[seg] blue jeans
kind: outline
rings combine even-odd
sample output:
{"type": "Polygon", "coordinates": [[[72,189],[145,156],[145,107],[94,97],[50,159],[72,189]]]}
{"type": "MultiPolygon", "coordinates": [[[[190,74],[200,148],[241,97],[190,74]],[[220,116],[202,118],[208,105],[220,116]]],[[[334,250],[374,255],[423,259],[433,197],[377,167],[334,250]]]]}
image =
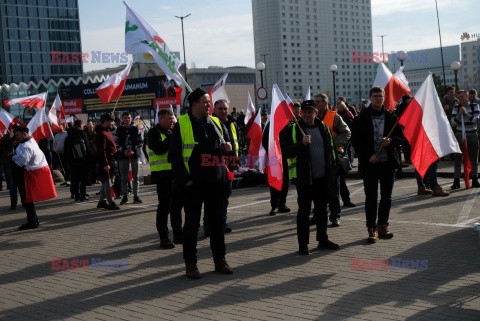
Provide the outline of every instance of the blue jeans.
{"type": "MultiPolygon", "coordinates": [[[[430,188],[438,185],[437,179],[437,175],[438,161],[435,161],[435,162],[431,164],[426,173],[430,188]]],[[[417,182],[418,187],[424,186],[424,182],[422,178],[419,173],[415,170],[415,175],[417,182]]]]}
{"type": "Polygon", "coordinates": [[[10,166],[5,166],[4,168],[7,184],[10,188],[9,190],[11,205],[17,205],[18,200],[17,191],[17,187],[14,183],[12,169],[10,166]]]}
{"type": "Polygon", "coordinates": [[[392,194],[394,182],[394,165],[390,162],[383,162],[372,165],[365,168],[363,178],[366,198],[365,202],[366,222],[367,228],[377,228],[377,210],[378,188],[378,183],[380,183],[380,190],[381,196],[380,203],[378,207],[378,225],[388,224],[388,222],[392,199],[392,194]]]}

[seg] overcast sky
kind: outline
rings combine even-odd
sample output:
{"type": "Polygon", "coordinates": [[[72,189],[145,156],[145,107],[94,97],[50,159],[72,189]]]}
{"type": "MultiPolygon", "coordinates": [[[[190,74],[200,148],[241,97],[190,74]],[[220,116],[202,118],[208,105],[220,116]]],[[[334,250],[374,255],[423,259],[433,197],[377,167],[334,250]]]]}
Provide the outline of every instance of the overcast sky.
{"type": "MultiPolygon", "coordinates": [[[[182,62],[183,57],[180,19],[173,17],[193,14],[184,20],[187,65],[194,63],[198,68],[213,65],[228,67],[236,65],[254,67],[254,56],[253,32],[251,0],[179,0],[175,1],[151,0],[127,0],[127,3],[151,24],[172,50],[182,52],[182,62]]],[[[373,46],[374,52],[381,52],[381,39],[376,35],[385,34],[384,42],[385,52],[431,48],[439,46],[439,41],[434,0],[372,0],[373,46]]],[[[124,37],[125,7],[121,0],[79,0],[82,47],[83,52],[99,51],[120,53],[124,51],[124,37]]],[[[438,0],[443,46],[454,45],[461,43],[460,36],[463,32],[480,33],[480,0],[438,0]]],[[[113,67],[117,64],[88,63],[84,65],[84,71],[113,67]]]]}

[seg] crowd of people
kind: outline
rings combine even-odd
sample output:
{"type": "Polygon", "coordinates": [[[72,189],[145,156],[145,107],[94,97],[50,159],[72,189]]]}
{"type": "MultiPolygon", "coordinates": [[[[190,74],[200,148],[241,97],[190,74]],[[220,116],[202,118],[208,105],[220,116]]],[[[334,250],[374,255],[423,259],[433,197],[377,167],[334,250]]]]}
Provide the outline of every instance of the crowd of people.
{"type": "MultiPolygon", "coordinates": [[[[158,112],[158,121],[144,137],[138,128],[132,124],[132,114],[124,111],[120,120],[108,113],[102,115],[97,126],[89,121],[84,128],[82,120],[75,120],[73,126],[39,142],[34,156],[47,162],[54,177],[54,168],[60,168],[74,200],[82,203],[92,197],[86,193],[86,186],[101,182],[97,207],[102,209],[116,210],[129,202],[129,193],[133,194],[133,203],[142,203],[139,185],[139,160],[145,155],[150,165],[151,182],[156,185],[158,200],[156,223],[161,248],[170,249],[182,243],[187,277],[197,279],[201,277],[197,264],[197,240],[203,211],[203,227],[205,236],[209,238],[216,272],[229,275],[234,272],[225,260],[226,250],[224,235],[232,230],[227,221],[229,198],[232,193],[231,173],[241,167],[249,142],[247,134],[252,122],[245,123],[245,114],[234,109],[230,112],[228,100],[218,100],[213,105],[214,113],[210,115],[211,102],[207,92],[197,87],[187,98],[191,107],[188,112],[177,119],[171,110],[163,109],[158,112]],[[173,242],[169,234],[168,221],[169,214],[173,235],[173,242]],[[122,199],[118,206],[115,201],[116,196],[122,199]],[[182,221],[182,207],[186,215],[182,221]]],[[[279,134],[283,160],[283,184],[280,191],[270,186],[271,204],[270,216],[291,211],[285,204],[290,181],[296,186],[298,208],[296,221],[299,255],[309,255],[309,225],[316,225],[317,248],[335,250],[341,247],[329,239],[327,233],[328,219],[334,228],[341,225],[341,199],[344,207],[354,207],[345,179],[354,157],[358,158],[358,171],[362,174],[365,193],[365,210],[368,243],[375,243],[378,238],[389,239],[394,235],[389,229],[389,217],[395,176],[401,179],[401,168],[411,164],[409,146],[396,122],[412,97],[405,95],[393,113],[384,107],[385,91],[379,87],[373,87],[369,95],[371,104],[367,106],[350,106],[343,96],[332,106],[327,95],[322,93],[315,95],[314,99],[293,104],[292,111],[295,117],[279,134]],[[380,185],[380,201],[377,207],[378,185],[380,185]]],[[[27,212],[27,222],[20,229],[30,229],[39,227],[34,205],[25,198],[25,185],[20,177],[26,165],[23,144],[36,145],[24,127],[16,127],[0,140],[3,169],[10,193],[11,211],[16,209],[18,187],[22,204],[27,212]]],[[[461,129],[463,121],[472,168],[471,174],[472,187],[480,187],[477,176],[479,103],[474,90],[455,92],[455,88],[449,87],[443,101],[445,111],[460,145],[462,140],[461,129]]],[[[417,174],[418,195],[449,196],[437,182],[437,161],[430,166],[424,178],[417,174]]],[[[453,189],[460,188],[462,154],[454,154],[453,158],[455,166],[453,189]]],[[[268,112],[260,109],[264,148],[268,152],[268,112]]]]}

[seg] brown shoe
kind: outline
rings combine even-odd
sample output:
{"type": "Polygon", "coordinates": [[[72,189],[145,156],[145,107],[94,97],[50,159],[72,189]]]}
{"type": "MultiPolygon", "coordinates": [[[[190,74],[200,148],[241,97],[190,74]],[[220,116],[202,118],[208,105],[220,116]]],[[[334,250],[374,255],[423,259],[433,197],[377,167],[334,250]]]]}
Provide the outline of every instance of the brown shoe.
{"type": "Polygon", "coordinates": [[[390,239],[393,237],[393,233],[389,232],[388,228],[388,224],[383,224],[378,227],[378,237],[384,239],[390,239]]]}
{"type": "Polygon", "coordinates": [[[192,279],[200,279],[201,277],[201,275],[195,263],[191,263],[193,264],[187,264],[186,267],[186,274],[187,278],[192,279]]]}
{"type": "Polygon", "coordinates": [[[367,239],[367,242],[371,244],[376,242],[378,238],[378,233],[376,229],[374,228],[368,228],[368,231],[369,235],[367,239]]]}
{"type": "Polygon", "coordinates": [[[215,271],[220,273],[223,274],[233,274],[233,269],[229,266],[225,260],[220,260],[215,262],[215,271]]]}
{"type": "Polygon", "coordinates": [[[448,192],[444,191],[440,185],[436,185],[438,186],[433,187],[432,192],[432,196],[449,196],[450,194],[448,192]]]}
{"type": "Polygon", "coordinates": [[[423,195],[432,194],[432,190],[429,189],[424,185],[420,187],[418,187],[418,191],[417,195],[423,195]]]}

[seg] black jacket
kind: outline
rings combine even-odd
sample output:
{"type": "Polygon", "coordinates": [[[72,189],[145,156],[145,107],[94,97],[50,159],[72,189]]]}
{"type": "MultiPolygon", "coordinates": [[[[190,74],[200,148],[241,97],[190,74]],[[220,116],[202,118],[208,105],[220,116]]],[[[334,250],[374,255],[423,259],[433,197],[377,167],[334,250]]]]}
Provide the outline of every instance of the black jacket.
{"type": "MultiPolygon", "coordinates": [[[[231,124],[233,123],[237,133],[237,140],[240,147],[240,132],[235,120],[231,115],[228,115],[225,123],[221,123],[224,125],[224,130],[226,127],[226,134],[224,131],[224,137],[225,141],[230,142],[232,146],[232,151],[229,153],[225,155],[229,156],[236,156],[236,149],[237,151],[234,141],[233,134],[231,128],[231,124]]],[[[239,163],[238,158],[234,157],[234,159],[229,158],[228,166],[230,170],[238,169],[239,165],[239,163]]],[[[213,116],[217,117],[214,112],[213,116]]]]}
{"type": "MultiPolygon", "coordinates": [[[[191,120],[193,133],[196,144],[192,152],[189,162],[190,173],[188,173],[183,161],[182,150],[182,142],[179,123],[176,123],[173,129],[168,158],[169,162],[171,163],[174,177],[174,186],[180,188],[184,187],[189,180],[192,180],[194,184],[200,186],[203,184],[225,186],[227,179],[225,166],[218,166],[214,159],[220,161],[223,155],[220,138],[217,133],[216,126],[213,122],[206,119],[196,119],[189,110],[188,114],[191,120]]],[[[225,126],[221,124],[224,132],[226,132],[225,126]]]]}
{"type": "Polygon", "coordinates": [[[116,132],[117,140],[118,157],[121,159],[129,158],[123,153],[127,150],[131,150],[134,151],[133,159],[140,157],[142,150],[143,143],[142,138],[140,132],[137,127],[132,124],[131,126],[127,127],[123,125],[117,128],[116,132]]]}
{"type": "MultiPolygon", "coordinates": [[[[148,148],[152,150],[156,155],[160,155],[164,154],[168,152],[171,140],[172,135],[172,131],[166,131],[158,124],[151,128],[147,135],[147,142],[148,148]],[[163,141],[161,137],[162,132],[166,137],[163,141]]],[[[172,173],[171,169],[166,171],[155,171],[151,173],[152,183],[157,183],[161,179],[165,178],[166,179],[172,179],[172,173]]],[[[151,157],[151,155],[148,156],[151,157]]]]}
{"type": "Polygon", "coordinates": [[[71,127],[67,129],[68,137],[65,139],[64,152],[69,165],[77,166],[78,165],[87,163],[89,161],[89,157],[91,150],[90,144],[86,133],[82,130],[76,127],[71,127]],[[76,140],[77,135],[84,141],[86,152],[86,157],[82,159],[75,159],[73,156],[73,150],[74,146],[73,145],[76,140]]]}
{"type": "MultiPolygon", "coordinates": [[[[356,153],[358,154],[359,164],[359,172],[374,165],[370,164],[369,160],[371,156],[375,154],[377,151],[374,146],[374,130],[371,115],[373,108],[370,106],[359,113],[359,114],[354,120],[352,131],[352,143],[356,153]]],[[[388,153],[389,162],[392,162],[395,168],[399,168],[400,164],[399,157],[394,147],[399,144],[401,139],[401,131],[400,126],[397,126],[390,137],[391,141],[390,145],[386,147],[387,155],[388,153]]],[[[384,107],[382,110],[385,115],[384,133],[382,137],[386,137],[394,125],[397,119],[395,115],[384,107]]]]}
{"type": "MultiPolygon", "coordinates": [[[[310,148],[317,148],[314,146],[307,146],[302,143],[303,135],[300,130],[296,127],[296,143],[293,142],[292,132],[294,127],[293,125],[286,128],[280,135],[280,140],[282,152],[282,156],[285,158],[292,158],[297,157],[297,178],[291,181],[297,185],[311,185],[312,183],[310,159],[310,148]]],[[[337,177],[337,165],[333,155],[336,152],[332,144],[333,139],[329,129],[330,128],[317,118],[315,120],[315,126],[319,128],[323,138],[324,151],[325,157],[325,171],[327,179],[330,184],[337,177]]],[[[307,126],[301,118],[299,123],[304,132],[307,126]]]]}

